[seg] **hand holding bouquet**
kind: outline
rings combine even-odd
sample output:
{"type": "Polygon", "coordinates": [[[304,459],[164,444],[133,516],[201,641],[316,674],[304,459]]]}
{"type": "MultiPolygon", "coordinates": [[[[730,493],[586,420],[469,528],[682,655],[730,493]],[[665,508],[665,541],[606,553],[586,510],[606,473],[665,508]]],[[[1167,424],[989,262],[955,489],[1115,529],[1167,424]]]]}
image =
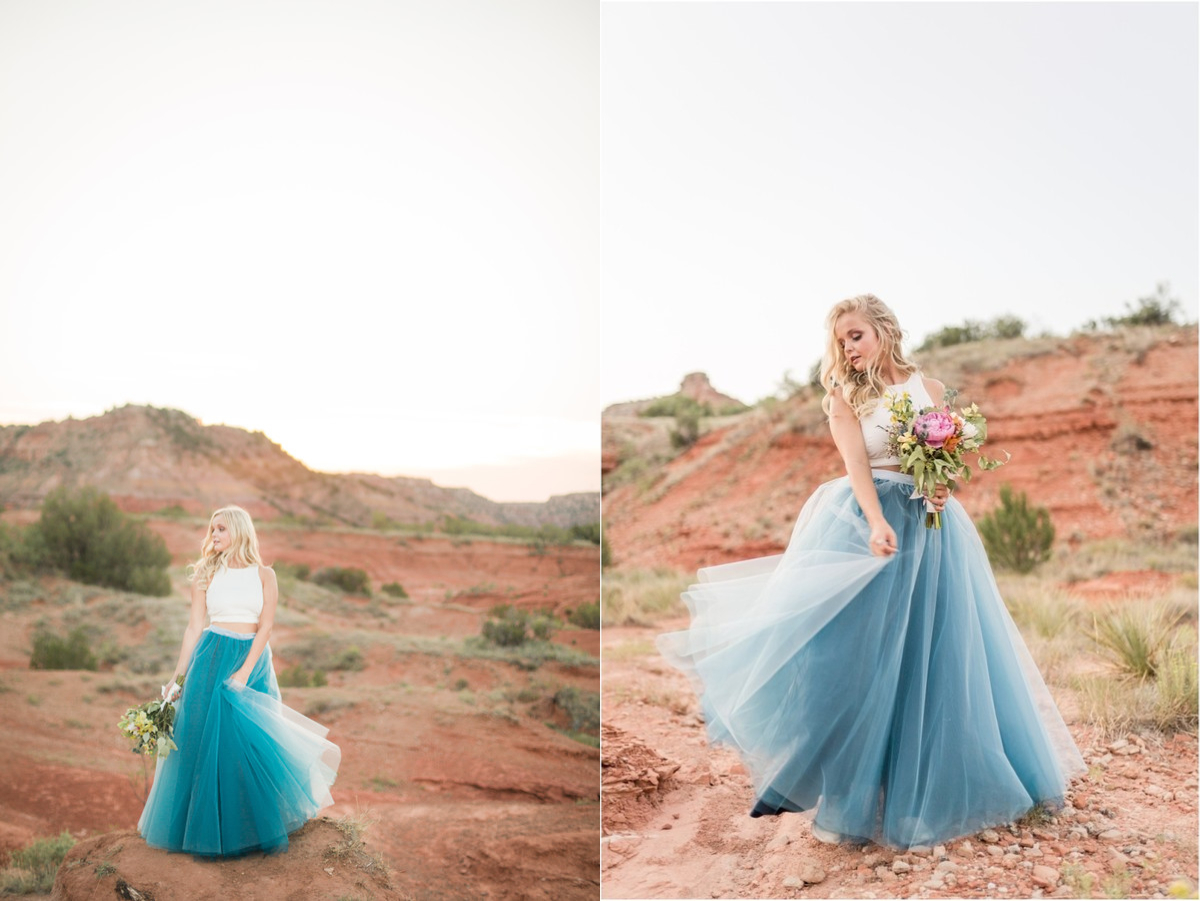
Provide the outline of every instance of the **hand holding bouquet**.
{"type": "MultiPolygon", "coordinates": [[[[1003,460],[985,458],[980,452],[986,440],[987,428],[986,420],[974,404],[955,413],[950,406],[957,392],[947,389],[944,405],[916,410],[908,393],[887,396],[892,425],[888,427],[887,451],[900,459],[901,472],[912,475],[915,483],[914,497],[930,497],[939,485],[945,485],[952,490],[960,478],[964,483],[971,479],[971,469],[962,457],[967,454],[977,452],[979,468],[992,471],[1007,462],[1009,455],[1003,460]]],[[[941,528],[941,515],[927,501],[926,528],[941,528]]]]}
{"type": "MultiPolygon", "coordinates": [[[[129,708],[118,723],[118,728],[134,741],[132,752],[155,757],[167,757],[172,750],[178,750],[172,738],[175,708],[169,701],[160,699],[129,708]]],[[[174,698],[178,687],[182,685],[182,676],[170,683],[171,692],[164,686],[164,694],[174,698]]]]}

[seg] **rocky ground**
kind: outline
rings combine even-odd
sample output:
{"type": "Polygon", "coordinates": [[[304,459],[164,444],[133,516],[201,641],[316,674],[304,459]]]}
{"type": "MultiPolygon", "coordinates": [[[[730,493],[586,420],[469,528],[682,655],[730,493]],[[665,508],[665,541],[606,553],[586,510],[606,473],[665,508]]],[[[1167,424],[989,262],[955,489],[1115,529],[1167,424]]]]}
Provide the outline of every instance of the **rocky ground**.
{"type": "Polygon", "coordinates": [[[604,713],[602,881],[604,898],[907,898],[1166,897],[1174,884],[1194,893],[1197,876],[1197,741],[1194,735],[1133,734],[1115,739],[1102,737],[1080,723],[1069,724],[1089,767],[1088,774],[1074,783],[1065,810],[938,846],[901,853],[876,846],[830,846],[815,840],[803,816],[752,819],[746,814],[754,799],[750,780],[733,752],[709,747],[694,697],[685,677],[665,664],[652,648],[657,632],[686,627],[686,617],[651,628],[606,628],[603,637],[604,675],[602,695],[604,713]]]}

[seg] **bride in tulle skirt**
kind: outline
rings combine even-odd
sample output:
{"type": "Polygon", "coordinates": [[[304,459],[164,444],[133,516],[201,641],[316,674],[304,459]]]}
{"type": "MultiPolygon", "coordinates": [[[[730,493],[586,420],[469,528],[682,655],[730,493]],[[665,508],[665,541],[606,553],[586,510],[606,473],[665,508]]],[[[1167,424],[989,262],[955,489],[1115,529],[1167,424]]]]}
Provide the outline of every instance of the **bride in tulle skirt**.
{"type": "Polygon", "coordinates": [[[942,401],[943,385],[923,375],[901,354],[901,330],[893,313],[877,298],[867,294],[838,304],[828,316],[829,341],[822,371],[831,430],[848,475],[820,486],[804,506],[784,554],[703,569],[684,597],[693,615],[688,630],[659,636],[663,656],[690,676],[700,697],[711,740],[735,747],[752,777],[757,795],[751,817],[812,810],[814,835],[826,841],[872,841],[900,849],[938,843],[1019,818],[1037,804],[1061,805],[1069,778],[1084,771],[1085,765],[999,594],[984,548],[964,508],[942,486],[929,502],[943,513],[943,529],[925,528],[925,502],[913,499],[913,481],[884,450],[884,393],[907,391],[918,408],[942,401]]]}
{"type": "MultiPolygon", "coordinates": [[[[340,762],[340,749],[325,738],[328,730],[282,704],[268,642],[278,599],[274,571],[263,565],[252,521],[246,511],[232,505],[214,512],[194,571],[191,613],[174,676],[185,675],[174,724],[176,751],[158,761],[154,781],[139,823],[139,831],[150,846],[202,856],[232,856],[254,851],[280,851],[288,847],[288,835],[333,801],[329,790],[340,762]],[[206,615],[212,624],[203,628],[206,615]]],[[[164,688],[164,699],[174,696],[175,679],[164,688]]]]}

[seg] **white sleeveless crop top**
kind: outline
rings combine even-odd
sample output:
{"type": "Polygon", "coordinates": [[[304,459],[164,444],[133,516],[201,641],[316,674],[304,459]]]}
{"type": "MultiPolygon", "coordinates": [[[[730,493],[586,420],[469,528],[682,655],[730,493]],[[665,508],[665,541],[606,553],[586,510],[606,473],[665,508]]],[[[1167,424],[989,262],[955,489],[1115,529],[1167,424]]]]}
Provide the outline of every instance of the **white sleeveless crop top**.
{"type": "MultiPolygon", "coordinates": [[[[889,455],[886,449],[887,436],[886,429],[891,423],[891,415],[885,403],[877,402],[876,406],[861,417],[860,422],[870,466],[900,465],[899,457],[889,455]]],[[[926,389],[920,371],[915,371],[905,382],[898,385],[888,386],[887,392],[897,396],[905,392],[908,393],[916,410],[934,405],[926,389]]]]}
{"type": "Polygon", "coordinates": [[[222,568],[212,577],[206,592],[207,612],[211,623],[241,623],[258,624],[264,601],[262,585],[257,564],[240,569],[222,568]]]}

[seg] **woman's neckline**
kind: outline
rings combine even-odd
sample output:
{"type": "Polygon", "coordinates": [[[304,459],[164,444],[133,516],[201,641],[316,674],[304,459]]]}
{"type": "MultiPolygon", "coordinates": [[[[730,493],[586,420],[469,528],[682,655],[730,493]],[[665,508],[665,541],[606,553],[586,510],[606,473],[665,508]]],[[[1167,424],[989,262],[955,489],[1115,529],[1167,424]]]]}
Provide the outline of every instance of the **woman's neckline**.
{"type": "Polygon", "coordinates": [[[917,373],[916,369],[907,376],[904,381],[895,384],[891,384],[886,386],[888,388],[896,388],[906,386],[913,378],[917,373]]]}

